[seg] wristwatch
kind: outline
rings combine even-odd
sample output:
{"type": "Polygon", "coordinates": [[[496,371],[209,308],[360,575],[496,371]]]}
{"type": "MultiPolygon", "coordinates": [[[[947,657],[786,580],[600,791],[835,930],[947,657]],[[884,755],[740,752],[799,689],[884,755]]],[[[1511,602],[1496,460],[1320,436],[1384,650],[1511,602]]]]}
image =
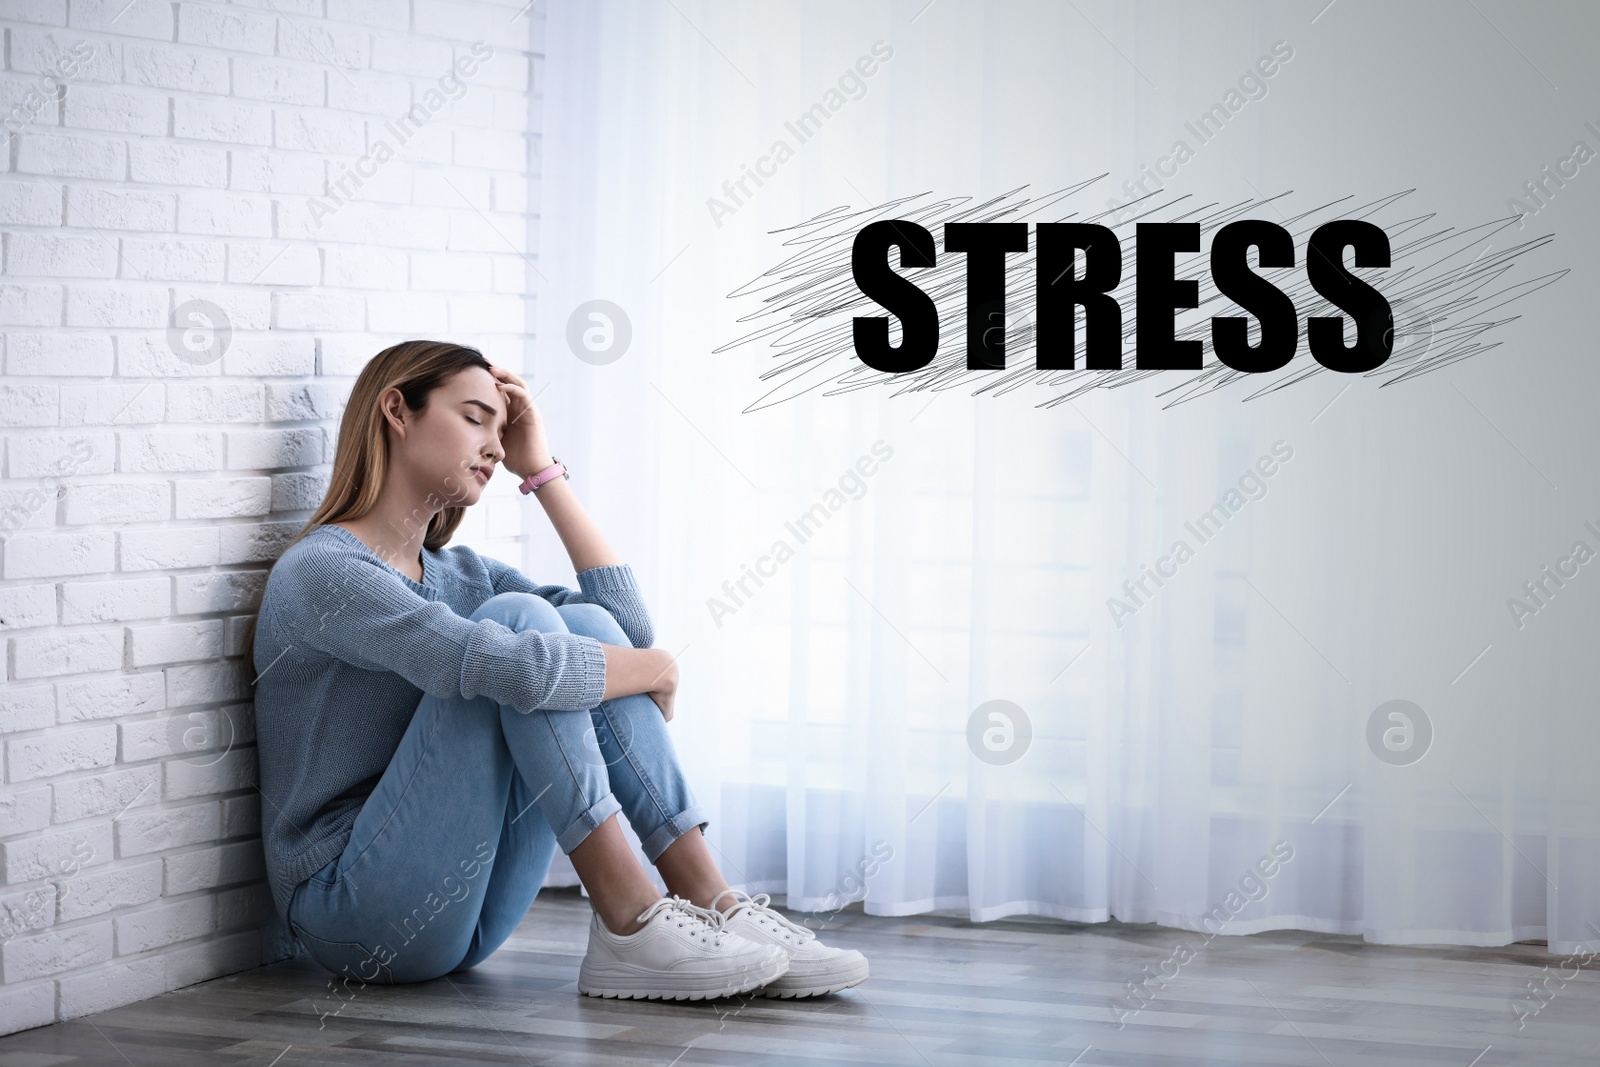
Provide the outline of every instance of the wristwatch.
{"type": "Polygon", "coordinates": [[[542,485],[558,476],[570,480],[570,474],[564,464],[552,455],[553,461],[551,465],[527,477],[519,486],[520,491],[526,495],[536,490],[542,485]]]}

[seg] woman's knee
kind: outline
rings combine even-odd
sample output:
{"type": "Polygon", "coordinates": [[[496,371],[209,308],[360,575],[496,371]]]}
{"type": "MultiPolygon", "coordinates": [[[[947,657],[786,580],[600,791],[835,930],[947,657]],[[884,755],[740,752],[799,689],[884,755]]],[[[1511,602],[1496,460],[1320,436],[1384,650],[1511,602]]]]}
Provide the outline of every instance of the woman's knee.
{"type": "Polygon", "coordinates": [[[605,643],[631,647],[631,643],[617,621],[606,608],[594,603],[568,603],[555,607],[556,611],[570,632],[592,637],[605,643]]]}
{"type": "Polygon", "coordinates": [[[554,605],[544,598],[528,592],[510,591],[491,596],[472,613],[471,620],[492,619],[518,632],[531,630],[544,632],[568,630],[568,625],[554,605]]]}

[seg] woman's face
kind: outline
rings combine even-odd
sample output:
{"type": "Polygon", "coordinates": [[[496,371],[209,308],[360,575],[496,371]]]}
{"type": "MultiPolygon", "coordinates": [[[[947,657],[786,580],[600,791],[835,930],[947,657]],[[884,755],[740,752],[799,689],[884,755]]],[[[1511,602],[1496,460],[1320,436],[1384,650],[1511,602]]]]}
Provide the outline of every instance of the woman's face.
{"type": "Polygon", "coordinates": [[[425,409],[409,418],[407,432],[394,449],[398,470],[410,472],[413,488],[426,495],[436,495],[438,506],[469,506],[477,502],[497,464],[504,457],[503,438],[506,421],[506,402],[489,371],[472,366],[454,375],[433,391],[425,409]]]}

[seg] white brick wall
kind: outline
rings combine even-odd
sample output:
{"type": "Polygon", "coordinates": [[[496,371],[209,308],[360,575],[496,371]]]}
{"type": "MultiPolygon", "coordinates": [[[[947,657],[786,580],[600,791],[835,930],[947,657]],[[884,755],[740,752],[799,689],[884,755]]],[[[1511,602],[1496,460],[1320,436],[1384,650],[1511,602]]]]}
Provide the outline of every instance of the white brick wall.
{"type": "MultiPolygon", "coordinates": [[[[0,1034],[105,1009],[283,957],[292,947],[274,916],[264,880],[249,669],[241,626],[257,606],[267,567],[323,495],[342,403],[360,366],[381,348],[412,336],[474,343],[496,363],[524,367],[529,334],[543,12],[518,0],[258,0],[238,3],[129,0],[0,0],[5,64],[0,76],[0,524],[0,770],[0,1034]],[[197,357],[169,340],[179,306],[199,298],[221,310],[232,339],[220,358],[197,357]],[[455,66],[459,98],[433,110],[429,95],[455,66]],[[393,130],[408,112],[421,126],[402,142],[393,130]],[[393,158],[370,165],[382,140],[393,158]]],[[[490,524],[472,516],[461,536],[483,544],[490,524]]]]}

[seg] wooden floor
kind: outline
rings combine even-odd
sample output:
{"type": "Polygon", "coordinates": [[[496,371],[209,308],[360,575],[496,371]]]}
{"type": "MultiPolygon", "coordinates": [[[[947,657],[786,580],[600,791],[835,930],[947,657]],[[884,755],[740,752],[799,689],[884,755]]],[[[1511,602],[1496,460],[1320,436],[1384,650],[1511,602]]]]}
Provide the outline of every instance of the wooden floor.
{"type": "Polygon", "coordinates": [[[1159,927],[1017,919],[978,924],[950,916],[869,917],[852,908],[835,916],[825,941],[863,950],[874,975],[855,989],[811,1000],[730,999],[700,1004],[599,1000],[575,992],[590,906],[575,890],[546,889],[512,939],[474,972],[419,985],[363,988],[334,1015],[325,972],[304,957],[199,985],[126,1007],[0,1039],[0,1067],[243,1065],[360,1064],[439,1067],[448,1064],[782,1065],[875,1064],[920,1065],[1163,1064],[1477,1067],[1600,1063],[1600,959],[1562,981],[1554,958],[1534,944],[1487,949],[1373,946],[1354,938],[1291,932],[1212,939],[1159,927]],[[1156,972],[1185,935],[1199,952],[1120,1027],[1107,1001],[1125,994],[1124,983],[1156,972]],[[1544,1006],[1519,1020],[1512,1000],[1548,976],[1544,1006]]]}

